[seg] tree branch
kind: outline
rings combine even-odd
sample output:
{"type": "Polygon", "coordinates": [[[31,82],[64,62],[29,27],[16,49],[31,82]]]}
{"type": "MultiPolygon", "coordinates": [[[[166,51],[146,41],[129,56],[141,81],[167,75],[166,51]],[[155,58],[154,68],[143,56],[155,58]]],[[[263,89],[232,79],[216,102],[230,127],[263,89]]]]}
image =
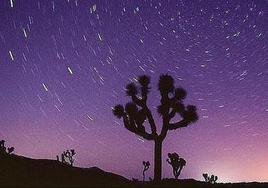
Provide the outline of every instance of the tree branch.
{"type": "Polygon", "coordinates": [[[144,106],[143,100],[138,98],[136,95],[132,95],[134,96],[131,96],[133,102],[139,106],[142,107],[144,106]]]}
{"type": "Polygon", "coordinates": [[[174,116],[175,118],[176,112],[173,108],[172,110],[169,114],[169,120],[173,118],[174,116]]]}
{"type": "Polygon", "coordinates": [[[162,139],[162,140],[166,137],[168,129],[168,121],[166,121],[166,120],[163,116],[163,124],[162,129],[160,135],[160,139],[162,139]]]}
{"type": "Polygon", "coordinates": [[[135,124],[135,123],[134,119],[130,118],[125,114],[123,117],[124,121],[124,124],[125,128],[126,128],[131,132],[136,134],[137,135],[142,137],[147,140],[152,140],[154,139],[153,135],[148,133],[144,130],[139,129],[135,124]]]}
{"type": "Polygon", "coordinates": [[[186,127],[192,122],[187,121],[184,119],[181,120],[181,121],[174,123],[170,123],[168,126],[168,130],[174,130],[180,128],[186,127]]]}
{"type": "Polygon", "coordinates": [[[147,96],[149,91],[149,87],[147,86],[142,86],[141,89],[141,94],[143,102],[146,103],[147,101],[147,96]]]}
{"type": "Polygon", "coordinates": [[[132,132],[133,131],[135,127],[132,127],[133,125],[133,123],[131,127],[131,125],[129,119],[125,113],[123,116],[123,120],[125,128],[128,130],[132,132]]]}
{"type": "Polygon", "coordinates": [[[132,96],[132,101],[139,106],[143,108],[141,109],[144,109],[150,125],[151,127],[152,134],[155,136],[157,134],[156,127],[153,117],[150,110],[149,109],[146,103],[147,99],[147,93],[146,95],[144,94],[142,99],[140,99],[135,95],[132,96]]]}
{"type": "Polygon", "coordinates": [[[144,131],[145,132],[140,132],[136,131],[134,132],[137,136],[138,135],[142,137],[147,140],[154,140],[154,137],[150,134],[144,131]]]}
{"type": "Polygon", "coordinates": [[[157,135],[156,126],[152,115],[151,112],[147,106],[147,104],[145,104],[145,109],[146,115],[148,119],[149,123],[151,127],[152,135],[156,136],[157,135]]]}
{"type": "MultiPolygon", "coordinates": [[[[169,113],[170,109],[170,104],[171,100],[168,95],[168,93],[164,94],[160,94],[162,95],[161,100],[161,104],[162,106],[166,106],[166,107],[162,115],[162,129],[160,134],[160,138],[163,139],[166,137],[168,129],[169,122],[171,118],[172,115],[173,117],[173,112],[169,113]]],[[[175,117],[175,114],[174,115],[175,117]]]]}
{"type": "Polygon", "coordinates": [[[146,116],[148,119],[151,129],[153,135],[155,136],[157,132],[156,131],[156,126],[152,115],[151,112],[148,107],[146,103],[147,102],[143,100],[145,99],[140,99],[136,96],[132,96],[132,98],[133,102],[134,102],[141,107],[142,107],[142,108],[145,112],[146,116]]]}

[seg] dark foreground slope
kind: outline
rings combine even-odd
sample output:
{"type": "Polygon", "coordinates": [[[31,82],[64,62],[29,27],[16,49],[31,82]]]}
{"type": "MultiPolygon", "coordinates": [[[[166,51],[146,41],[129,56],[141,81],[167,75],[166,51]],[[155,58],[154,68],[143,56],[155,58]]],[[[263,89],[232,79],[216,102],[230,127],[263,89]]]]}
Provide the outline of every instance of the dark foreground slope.
{"type": "Polygon", "coordinates": [[[141,182],[132,182],[121,176],[111,173],[106,172],[96,167],[90,168],[83,168],[71,167],[54,160],[40,160],[27,158],[15,155],[0,155],[0,187],[9,187],[7,186],[16,187],[129,187],[136,188],[140,187],[142,188],[157,187],[166,188],[170,187],[187,188],[228,188],[233,187],[238,188],[242,187],[249,188],[268,188],[268,184],[254,183],[220,184],[211,185],[209,184],[191,179],[187,180],[181,180],[165,179],[158,183],[148,182],[143,183],[141,182]]]}
{"type": "Polygon", "coordinates": [[[97,187],[106,187],[123,186],[129,183],[129,180],[121,176],[111,173],[106,172],[96,167],[90,168],[82,168],[72,167],[68,165],[62,163],[55,160],[38,159],[34,159],[26,158],[21,156],[13,155],[0,155],[0,187],[11,186],[20,187],[24,186],[29,187],[86,187],[90,186],[97,187]]]}

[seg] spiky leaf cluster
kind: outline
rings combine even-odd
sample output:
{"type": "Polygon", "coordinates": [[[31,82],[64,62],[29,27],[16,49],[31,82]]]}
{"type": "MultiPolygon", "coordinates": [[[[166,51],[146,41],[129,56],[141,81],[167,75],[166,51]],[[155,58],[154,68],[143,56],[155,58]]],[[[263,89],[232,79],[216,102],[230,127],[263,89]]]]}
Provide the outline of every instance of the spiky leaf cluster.
{"type": "Polygon", "coordinates": [[[161,75],[159,79],[158,88],[160,92],[160,93],[164,94],[168,94],[168,93],[173,91],[174,89],[174,80],[170,75],[166,74],[165,75],[161,75]]]}
{"type": "Polygon", "coordinates": [[[123,118],[124,112],[124,107],[121,105],[116,105],[112,110],[114,115],[120,119],[122,116],[123,118]]]}
{"type": "Polygon", "coordinates": [[[133,96],[137,94],[138,92],[137,88],[135,84],[136,83],[131,83],[127,85],[126,88],[126,95],[129,96],[133,96]]]}
{"type": "Polygon", "coordinates": [[[174,88],[174,82],[173,78],[169,75],[165,74],[167,75],[161,75],[159,80],[158,87],[162,97],[161,100],[161,105],[157,107],[159,108],[157,110],[159,114],[165,118],[171,119],[177,114],[179,114],[185,121],[186,122],[190,123],[194,122],[198,120],[198,116],[196,112],[196,107],[191,105],[185,107],[182,101],[186,98],[187,94],[186,90],[180,87],[176,88],[174,88]]]}
{"type": "Polygon", "coordinates": [[[185,112],[184,110],[183,117],[187,122],[196,122],[198,120],[198,116],[196,112],[196,107],[191,105],[189,105],[188,104],[187,109],[185,112]]]}
{"type": "Polygon", "coordinates": [[[149,93],[149,89],[150,79],[148,76],[144,75],[140,76],[139,76],[137,80],[138,80],[139,86],[138,88],[135,83],[131,83],[126,86],[126,94],[127,96],[131,96],[131,97],[136,95],[140,93],[141,95],[145,95],[149,93]]]}

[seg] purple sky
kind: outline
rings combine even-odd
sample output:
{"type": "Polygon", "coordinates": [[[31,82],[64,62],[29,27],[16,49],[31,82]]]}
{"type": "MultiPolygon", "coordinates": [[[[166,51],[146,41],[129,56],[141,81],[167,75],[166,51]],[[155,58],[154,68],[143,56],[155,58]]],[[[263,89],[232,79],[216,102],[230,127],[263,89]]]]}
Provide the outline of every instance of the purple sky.
{"type": "MultiPolygon", "coordinates": [[[[47,0],[0,0],[0,138],[7,140],[7,145],[14,146],[17,154],[35,158],[46,158],[53,159],[65,149],[74,148],[77,152],[75,165],[83,167],[97,166],[105,170],[114,172],[129,178],[142,178],[142,160],[153,161],[153,142],[143,141],[123,127],[122,121],[113,116],[111,109],[115,104],[128,102],[124,89],[125,85],[139,75],[148,74],[152,80],[149,104],[159,124],[159,117],[154,107],[158,105],[159,95],[156,88],[159,75],[167,72],[175,78],[176,85],[184,87],[188,93],[185,103],[198,106],[199,121],[187,128],[170,132],[164,142],[163,153],[163,177],[172,177],[172,170],[165,161],[168,152],[176,152],[188,161],[182,172],[181,178],[189,178],[202,179],[202,172],[218,175],[220,181],[268,181],[268,14],[268,1],[263,0],[197,1],[159,1],[155,0],[133,1],[47,0]]],[[[153,168],[149,168],[149,174],[152,178],[153,168]]]]}

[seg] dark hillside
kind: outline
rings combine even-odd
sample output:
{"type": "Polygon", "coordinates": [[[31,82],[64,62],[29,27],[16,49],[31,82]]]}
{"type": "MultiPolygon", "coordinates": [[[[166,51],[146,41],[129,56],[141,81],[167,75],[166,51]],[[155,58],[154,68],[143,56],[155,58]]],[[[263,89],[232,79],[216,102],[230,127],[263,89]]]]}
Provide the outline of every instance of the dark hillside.
{"type": "Polygon", "coordinates": [[[82,187],[91,185],[95,187],[100,185],[101,187],[106,185],[110,187],[128,183],[130,181],[125,178],[121,176],[111,173],[106,172],[96,167],[88,168],[82,168],[72,167],[68,165],[62,163],[55,160],[38,159],[34,159],[26,158],[21,156],[13,155],[0,155],[0,187],[7,186],[29,186],[34,187],[39,186],[52,187],[70,187],[77,186],[82,187]]]}
{"type": "Polygon", "coordinates": [[[139,187],[147,188],[152,187],[167,188],[171,187],[186,188],[227,188],[231,187],[238,188],[242,187],[247,188],[268,188],[268,183],[247,183],[225,184],[210,184],[192,179],[183,180],[165,179],[158,183],[148,182],[133,182],[121,176],[112,173],[106,172],[96,167],[88,168],[84,168],[72,167],[55,160],[37,159],[32,159],[20,156],[4,154],[5,155],[0,155],[0,187],[130,187],[134,188],[139,187]]]}

